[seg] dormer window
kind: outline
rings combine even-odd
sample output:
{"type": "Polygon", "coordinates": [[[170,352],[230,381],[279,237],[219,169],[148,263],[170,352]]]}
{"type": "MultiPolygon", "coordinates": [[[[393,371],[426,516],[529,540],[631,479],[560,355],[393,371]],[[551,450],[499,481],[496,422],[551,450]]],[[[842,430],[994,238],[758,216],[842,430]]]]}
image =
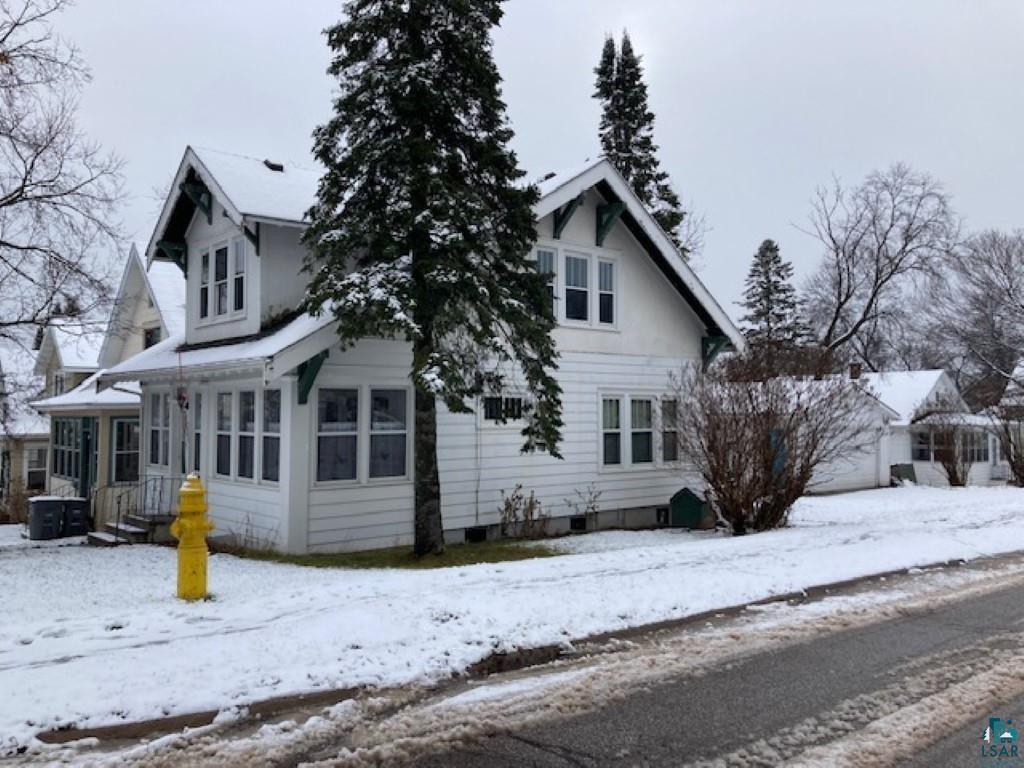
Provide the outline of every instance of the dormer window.
{"type": "Polygon", "coordinates": [[[246,303],[246,250],[244,240],[240,237],[229,241],[218,243],[207,249],[200,251],[199,290],[199,320],[218,319],[229,319],[237,316],[244,312],[246,303]]]}
{"type": "Polygon", "coordinates": [[[53,386],[53,395],[60,395],[64,393],[66,384],[64,375],[59,373],[54,375],[53,386]]]}

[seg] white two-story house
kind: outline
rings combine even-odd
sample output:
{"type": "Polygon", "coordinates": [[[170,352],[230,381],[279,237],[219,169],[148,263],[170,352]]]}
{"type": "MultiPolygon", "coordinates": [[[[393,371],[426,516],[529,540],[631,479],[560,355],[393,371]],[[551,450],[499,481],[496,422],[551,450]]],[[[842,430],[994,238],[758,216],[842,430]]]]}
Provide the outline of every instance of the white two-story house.
{"type": "MultiPolygon", "coordinates": [[[[148,260],[175,260],[187,273],[187,318],[185,330],[105,372],[103,382],[140,381],[143,395],[142,473],[178,476],[197,471],[206,486],[215,533],[232,533],[247,544],[297,553],[350,550],[410,544],[413,537],[412,397],[409,344],[399,340],[367,339],[341,352],[331,317],[297,314],[308,278],[301,270],[306,252],[300,241],[320,173],[316,170],[189,147],[185,153],[146,253],[148,260]]],[[[502,491],[533,491],[557,527],[577,519],[576,492],[600,491],[598,525],[652,525],[675,491],[698,482],[679,464],[673,434],[662,434],[676,403],[669,378],[686,366],[706,364],[722,347],[743,345],[742,336],[608,161],[600,160],[541,182],[535,257],[550,275],[558,320],[559,380],[564,392],[563,460],[544,453],[522,455],[519,414],[530,392],[514,389],[480,399],[473,415],[438,412],[438,448],[445,534],[453,542],[497,528],[502,491]]]]}

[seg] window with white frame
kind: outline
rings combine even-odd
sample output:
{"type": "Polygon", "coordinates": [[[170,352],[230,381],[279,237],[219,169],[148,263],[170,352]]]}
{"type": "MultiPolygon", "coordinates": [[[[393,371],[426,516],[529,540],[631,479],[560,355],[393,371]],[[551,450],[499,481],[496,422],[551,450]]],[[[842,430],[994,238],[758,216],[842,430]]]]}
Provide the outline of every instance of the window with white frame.
{"type": "Polygon", "coordinates": [[[621,398],[602,398],[602,461],[604,465],[609,466],[621,465],[622,461],[621,450],[622,436],[621,413],[621,398]]]}
{"type": "Polygon", "coordinates": [[[281,390],[266,390],[264,393],[262,431],[262,463],[261,476],[264,481],[279,482],[280,466],[280,433],[281,411],[281,390]]]}
{"type": "Polygon", "coordinates": [[[369,478],[396,477],[406,476],[406,450],[408,439],[407,402],[408,395],[406,389],[370,389],[371,409],[369,451],[370,449],[369,478]]]}
{"type": "Polygon", "coordinates": [[[115,418],[111,420],[112,439],[111,480],[116,483],[137,481],[139,476],[139,463],[140,431],[138,418],[115,418]]]}
{"type": "Polygon", "coordinates": [[[170,406],[168,393],[151,393],[149,400],[149,411],[148,415],[149,427],[149,464],[155,466],[167,466],[169,462],[170,406]]]}
{"type": "Polygon", "coordinates": [[[589,311],[590,296],[589,287],[589,256],[567,253],[565,257],[565,316],[567,320],[588,321],[590,316],[589,311]]]}
{"type": "Polygon", "coordinates": [[[599,323],[607,325],[615,325],[615,262],[604,260],[598,260],[598,275],[599,279],[598,292],[598,317],[599,323]]]}
{"type": "Polygon", "coordinates": [[[653,398],[630,398],[631,463],[635,465],[653,463],[653,398]]]}
{"type": "Polygon", "coordinates": [[[238,392],[239,412],[237,439],[237,473],[238,478],[252,479],[255,475],[255,443],[256,421],[256,391],[248,390],[238,392]]]}
{"type": "Polygon", "coordinates": [[[352,388],[327,388],[318,390],[317,445],[317,481],[353,480],[357,478],[358,433],[359,427],[359,391],[352,388]]]}
{"type": "Polygon", "coordinates": [[[678,401],[672,398],[665,398],[661,402],[662,436],[662,462],[669,463],[678,461],[679,446],[678,441],[678,401]]]}
{"type": "Polygon", "coordinates": [[[33,447],[26,450],[26,490],[31,491],[39,491],[45,489],[47,468],[47,447],[33,447]]]}
{"type": "Polygon", "coordinates": [[[556,296],[555,274],[556,266],[556,253],[553,249],[547,248],[537,248],[537,269],[538,273],[547,276],[547,284],[550,300],[549,310],[554,314],[556,311],[556,304],[555,300],[556,296]]]}
{"type": "Polygon", "coordinates": [[[971,430],[964,433],[963,440],[964,459],[968,462],[975,463],[984,463],[989,461],[989,442],[987,433],[977,430],[971,430]]]}
{"type": "Polygon", "coordinates": [[[523,398],[519,396],[484,396],[483,401],[483,417],[485,422],[492,422],[501,424],[522,419],[524,410],[523,398]]]}
{"type": "Polygon", "coordinates": [[[202,445],[202,414],[203,400],[201,392],[195,392],[192,397],[193,439],[193,444],[192,467],[194,472],[199,473],[201,469],[202,445]]]}
{"type": "Polygon", "coordinates": [[[56,476],[67,479],[78,479],[81,462],[81,420],[76,418],[58,418],[53,420],[52,432],[53,454],[53,464],[52,473],[56,476]]]}
{"type": "Polygon", "coordinates": [[[216,420],[216,440],[215,473],[230,478],[232,466],[231,456],[233,409],[233,393],[220,391],[217,395],[216,420]]]}
{"type": "Polygon", "coordinates": [[[931,461],[932,457],[931,438],[930,432],[924,431],[916,431],[912,433],[912,443],[911,452],[913,461],[931,461]]]}
{"type": "Polygon", "coordinates": [[[246,263],[245,242],[240,238],[234,240],[232,244],[233,250],[233,292],[232,303],[233,311],[238,312],[244,310],[245,302],[245,283],[246,263]]]}
{"type": "Polygon", "coordinates": [[[202,320],[209,316],[210,279],[210,255],[208,250],[201,252],[200,261],[200,276],[199,299],[199,316],[202,320]]]}
{"type": "Polygon", "coordinates": [[[214,275],[213,292],[215,299],[215,312],[217,316],[228,314],[229,300],[228,292],[229,288],[228,273],[228,248],[226,244],[214,250],[214,275]]]}

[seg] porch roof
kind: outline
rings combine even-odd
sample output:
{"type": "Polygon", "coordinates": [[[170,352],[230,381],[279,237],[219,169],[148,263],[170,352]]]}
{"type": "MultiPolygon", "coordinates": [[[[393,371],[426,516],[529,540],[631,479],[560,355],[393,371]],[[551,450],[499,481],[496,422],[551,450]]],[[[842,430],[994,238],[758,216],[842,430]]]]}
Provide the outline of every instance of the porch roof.
{"type": "Polygon", "coordinates": [[[328,308],[319,316],[302,314],[273,331],[244,339],[238,339],[201,345],[186,345],[183,333],[173,336],[101,373],[100,382],[164,380],[170,378],[188,377],[198,373],[242,371],[258,371],[269,381],[284,375],[315,355],[337,343],[334,317],[328,308]]]}
{"type": "Polygon", "coordinates": [[[115,386],[99,389],[100,377],[103,371],[98,371],[73,389],[60,395],[32,402],[32,407],[44,414],[78,411],[93,411],[139,409],[141,388],[137,381],[122,381],[115,386]]]}

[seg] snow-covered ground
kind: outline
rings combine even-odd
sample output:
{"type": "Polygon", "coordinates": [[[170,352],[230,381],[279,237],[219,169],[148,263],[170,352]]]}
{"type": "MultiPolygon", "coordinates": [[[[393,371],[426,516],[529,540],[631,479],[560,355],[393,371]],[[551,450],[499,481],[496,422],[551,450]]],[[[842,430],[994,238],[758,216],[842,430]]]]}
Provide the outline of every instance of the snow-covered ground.
{"type": "Polygon", "coordinates": [[[174,550],[142,546],[109,549],[0,547],[0,618],[0,751],[30,742],[34,733],[68,723],[93,726],[207,709],[224,709],[267,697],[331,687],[397,685],[443,678],[498,650],[565,642],[590,634],[684,616],[863,575],[952,559],[964,559],[1024,549],[1024,490],[899,488],[802,500],[788,529],[738,538],[673,532],[612,532],[559,540],[556,547],[577,555],[428,571],[318,570],[214,556],[209,560],[212,600],[190,605],[174,600],[174,550]]]}

